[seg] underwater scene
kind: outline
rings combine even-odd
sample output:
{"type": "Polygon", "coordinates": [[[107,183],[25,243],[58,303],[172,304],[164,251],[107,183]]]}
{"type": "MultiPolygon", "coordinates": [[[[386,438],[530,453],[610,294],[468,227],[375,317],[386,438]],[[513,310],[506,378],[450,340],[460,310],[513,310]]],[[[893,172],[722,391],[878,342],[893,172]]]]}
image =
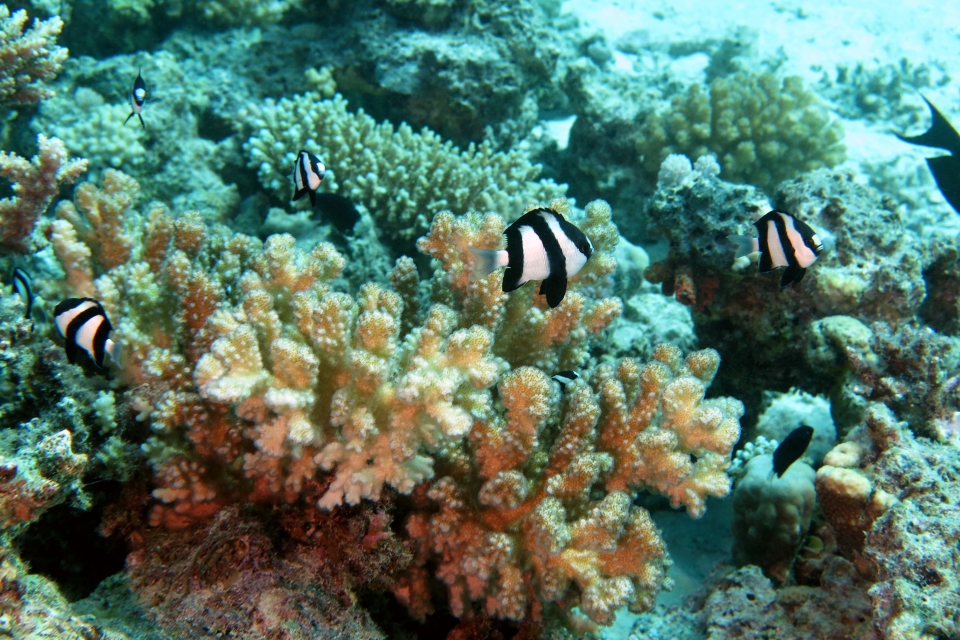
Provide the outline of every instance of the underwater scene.
{"type": "Polygon", "coordinates": [[[960,3],[814,0],[0,0],[0,638],[115,640],[235,639],[960,640],[960,3]]]}

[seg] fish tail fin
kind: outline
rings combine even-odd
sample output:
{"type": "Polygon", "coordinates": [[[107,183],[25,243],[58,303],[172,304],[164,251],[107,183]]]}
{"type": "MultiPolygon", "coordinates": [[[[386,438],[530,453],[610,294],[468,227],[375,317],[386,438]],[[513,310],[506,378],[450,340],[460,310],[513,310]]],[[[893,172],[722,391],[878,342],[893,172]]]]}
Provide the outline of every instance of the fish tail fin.
{"type": "Polygon", "coordinates": [[[738,235],[732,234],[727,236],[728,240],[738,248],[734,257],[738,259],[760,250],[758,238],[750,236],[738,235]]]}
{"type": "Polygon", "coordinates": [[[926,97],[921,94],[931,113],[931,127],[925,132],[916,136],[907,136],[895,134],[898,138],[907,143],[947,150],[953,153],[960,153],[960,136],[938,109],[926,98],[926,97]]]}
{"type": "Polygon", "coordinates": [[[472,280],[476,281],[485,278],[499,267],[498,251],[494,250],[490,250],[471,248],[469,250],[474,258],[474,263],[472,271],[472,280]]]}
{"type": "Polygon", "coordinates": [[[108,339],[105,345],[105,351],[109,354],[110,358],[118,368],[122,367],[121,361],[122,353],[122,345],[118,342],[108,339]]]}

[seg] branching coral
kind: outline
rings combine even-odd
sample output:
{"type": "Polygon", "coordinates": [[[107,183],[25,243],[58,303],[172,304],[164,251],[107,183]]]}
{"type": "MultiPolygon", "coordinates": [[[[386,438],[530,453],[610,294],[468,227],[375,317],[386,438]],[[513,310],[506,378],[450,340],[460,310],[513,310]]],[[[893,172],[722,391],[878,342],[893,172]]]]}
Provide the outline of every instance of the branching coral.
{"type": "MultiPolygon", "coordinates": [[[[426,493],[440,511],[415,513],[407,522],[407,531],[418,546],[416,561],[420,568],[432,560],[438,562],[438,577],[448,586],[453,614],[462,616],[471,601],[479,601],[489,616],[523,619],[543,603],[556,603],[565,609],[577,604],[584,615],[601,624],[611,624],[615,610],[626,605],[635,611],[648,609],[665,581],[666,550],[648,513],[630,503],[639,490],[648,489],[669,495],[674,506],[685,505],[695,518],[702,514],[706,495],[727,495],[730,483],[724,472],[738,435],[742,404],[727,398],[703,401],[704,386],[711,381],[718,363],[717,353],[707,350],[683,358],[677,348],[661,345],[648,366],[626,358],[615,369],[605,364],[595,370],[589,384],[578,384],[561,402],[555,385],[541,370],[522,366],[501,377],[498,389],[505,413],[473,428],[469,443],[444,450],[437,468],[444,473],[426,493]]],[[[417,617],[431,611],[425,572],[415,567],[395,590],[417,617]]]]}
{"type": "Polygon", "coordinates": [[[63,22],[57,15],[45,21],[35,20],[33,26],[24,31],[28,17],[25,11],[19,10],[11,14],[6,5],[0,4],[0,88],[0,105],[18,105],[35,103],[53,94],[43,83],[54,79],[68,56],[67,49],[55,45],[56,39],[63,27],[63,22]]]}
{"type": "Polygon", "coordinates": [[[497,153],[490,144],[471,145],[463,152],[426,128],[417,134],[407,125],[378,124],[361,110],[350,114],[342,97],[325,100],[318,94],[312,92],[248,107],[243,113],[242,129],[252,134],[244,146],[250,165],[258,169],[261,183],[284,202],[291,197],[289,173],[297,150],[304,147],[320,155],[328,170],[321,189],[326,192],[337,192],[367,209],[390,239],[405,248],[424,231],[435,214],[446,209],[458,214],[473,211],[520,212],[527,204],[547,202],[563,193],[565,189],[549,180],[536,180],[541,168],[529,162],[521,152],[497,153]]]}
{"type": "Polygon", "coordinates": [[[41,134],[38,138],[39,153],[29,161],[12,153],[0,152],[0,173],[13,183],[14,196],[0,200],[0,246],[12,251],[28,252],[35,248],[35,240],[31,237],[38,220],[57,194],[61,185],[73,183],[86,169],[87,161],[82,159],[69,160],[62,142],[56,138],[48,139],[41,134]]]}
{"type": "Polygon", "coordinates": [[[715,153],[723,169],[723,178],[730,181],[750,183],[765,189],[805,171],[836,165],[844,160],[843,129],[818,102],[814,94],[806,90],[800,78],[791,76],[781,80],[769,72],[756,76],[742,71],[714,80],[707,91],[697,83],[684,95],[675,96],[668,113],[655,113],[645,121],[642,135],[637,144],[641,164],[650,175],[656,174],[662,161],[671,153],[681,153],[693,160],[705,154],[715,153]]]}
{"type": "Polygon", "coordinates": [[[562,406],[551,375],[558,369],[587,366],[590,347],[620,311],[620,299],[603,297],[616,264],[612,254],[618,238],[607,204],[594,201],[578,220],[561,199],[550,205],[577,221],[596,249],[555,310],[528,288],[505,296],[497,275],[471,282],[469,246],[494,247],[501,242],[505,221],[497,214],[438,215],[419,247],[438,261],[427,300],[411,260],[400,260],[388,279],[398,290],[368,282],[355,296],[334,289],[345,259],[326,243],[304,254],[287,235],[270,236],[265,244],[207,225],[194,213],[174,219],[159,205],[143,216],[130,208],[136,183],[112,173],[100,191],[87,184],[77,189],[76,208],[64,204],[54,246],[73,282],[89,282],[112,316],[129,353],[123,376],[140,384],[130,395],[155,432],[145,447],[157,484],[150,523],[177,528],[213,515],[234,498],[293,503],[308,495],[322,510],[382,497],[388,486],[421,502],[406,527],[417,548],[418,563],[393,589],[416,615],[428,611],[426,561],[438,553],[438,577],[450,587],[452,608],[460,616],[478,599],[492,617],[539,617],[542,603],[576,604],[592,620],[609,624],[617,607],[648,608],[664,581],[665,549],[648,514],[630,503],[641,489],[658,491],[699,517],[707,495],[726,495],[730,483],[724,472],[739,431],[740,403],[727,398],[703,400],[718,365],[717,353],[707,350],[683,359],[678,349],[662,346],[646,368],[631,359],[594,369],[590,386],[579,384],[562,406]],[[105,234],[129,251],[104,251],[105,234]],[[436,514],[427,497],[442,505],[436,514]]]}

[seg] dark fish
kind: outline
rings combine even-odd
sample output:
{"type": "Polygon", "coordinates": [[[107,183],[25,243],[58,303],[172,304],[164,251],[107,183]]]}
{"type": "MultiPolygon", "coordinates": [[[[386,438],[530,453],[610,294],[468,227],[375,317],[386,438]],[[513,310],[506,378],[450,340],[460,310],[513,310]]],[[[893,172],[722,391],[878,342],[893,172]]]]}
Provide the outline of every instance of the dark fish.
{"type": "Polygon", "coordinates": [[[70,363],[74,363],[82,349],[99,369],[104,369],[105,354],[109,354],[113,362],[120,367],[121,346],[109,338],[112,327],[103,308],[99,302],[91,298],[70,298],[59,303],[54,310],[54,321],[59,332],[64,337],[67,358],[70,363]]]}
{"type": "Polygon", "coordinates": [[[768,213],[754,223],[758,230],[759,237],[736,235],[726,236],[737,248],[736,259],[760,251],[759,273],[766,273],[780,267],[786,267],[781,278],[781,287],[800,282],[804,277],[806,269],[814,263],[823,247],[819,237],[813,229],[789,213],[774,210],[768,213]]]}
{"type": "Polygon", "coordinates": [[[905,142],[922,146],[937,148],[948,151],[953,155],[927,158],[926,161],[942,194],[955,211],[960,212],[960,135],[931,102],[921,95],[930,109],[932,121],[931,127],[923,134],[911,137],[895,134],[900,139],[905,142]]]}
{"type": "Polygon", "coordinates": [[[778,477],[782,477],[783,473],[797,460],[804,454],[811,441],[814,431],[812,427],[804,425],[793,430],[779,445],[773,453],[773,471],[778,477]]]}
{"type": "Polygon", "coordinates": [[[32,293],[30,276],[22,269],[18,267],[13,269],[12,280],[14,289],[22,298],[26,307],[25,316],[26,320],[30,318],[34,298],[32,293]]]}
{"type": "Polygon", "coordinates": [[[314,196],[319,207],[325,218],[337,228],[340,233],[346,234],[352,231],[361,216],[351,201],[345,197],[329,193],[316,193],[314,196]]]}
{"type": "Polygon", "coordinates": [[[565,393],[568,385],[580,378],[580,375],[574,371],[569,370],[559,372],[552,377],[553,380],[559,384],[561,393],[565,393]]]}
{"type": "Polygon", "coordinates": [[[293,178],[295,186],[295,192],[291,200],[296,201],[305,195],[309,194],[312,206],[316,206],[317,200],[317,191],[324,177],[325,167],[318,157],[304,150],[299,150],[293,173],[293,178]]]}
{"type": "Polygon", "coordinates": [[[138,70],[138,75],[135,80],[131,94],[131,99],[132,111],[124,121],[124,126],[135,114],[140,121],[143,128],[145,129],[145,125],[141,113],[147,95],[145,82],[142,77],[141,70],[138,70]]]}
{"type": "Polygon", "coordinates": [[[550,308],[556,308],[564,298],[567,286],[567,280],[577,274],[592,254],[593,247],[586,235],[574,225],[566,221],[560,213],[548,208],[539,208],[527,212],[505,230],[507,241],[507,250],[497,250],[469,249],[476,259],[473,271],[474,279],[484,278],[499,267],[506,266],[502,284],[503,292],[508,293],[533,280],[542,280],[539,293],[546,296],[550,308]]]}

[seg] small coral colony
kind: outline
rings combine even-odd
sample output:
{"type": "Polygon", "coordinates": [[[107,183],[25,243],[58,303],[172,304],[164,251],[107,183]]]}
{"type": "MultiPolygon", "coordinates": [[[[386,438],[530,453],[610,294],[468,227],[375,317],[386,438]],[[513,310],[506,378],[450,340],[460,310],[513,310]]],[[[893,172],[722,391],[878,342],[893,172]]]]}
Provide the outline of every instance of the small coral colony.
{"type": "MultiPolygon", "coordinates": [[[[0,202],[0,241],[10,278],[0,302],[0,398],[2,423],[19,425],[0,450],[0,622],[16,637],[402,637],[452,630],[450,637],[575,637],[613,623],[619,611],[650,612],[660,591],[673,586],[666,543],[647,508],[654,493],[695,518],[733,490],[733,560],[737,567],[703,585],[696,637],[756,637],[747,628],[779,629],[780,637],[958,637],[956,576],[903,541],[914,511],[954,490],[931,481],[917,498],[904,493],[907,480],[937,474],[957,436],[959,354],[948,338],[911,320],[918,316],[947,336],[957,329],[956,249],[917,252],[894,233],[901,220],[889,198],[830,170],[838,156],[838,132],[797,80],[739,71],[669,100],[637,124],[637,181],[658,174],[643,204],[644,229],[669,247],[651,266],[644,251],[623,239],[603,199],[579,208],[563,196],[566,187],[537,177],[541,170],[518,151],[471,144],[463,152],[425,127],[420,133],[348,111],[329,69],[306,73],[310,89],[292,98],[251,103],[235,113],[249,167],[278,206],[261,216],[240,214],[231,226],[194,208],[174,213],[158,198],[140,210],[136,201],[179,181],[172,168],[123,174],[127,150],[83,142],[101,165],[98,187],[92,180],[47,211],[87,161],[69,159],[64,141],[40,135],[33,160],[0,153],[14,196],[0,202]],[[44,565],[28,544],[47,514],[63,506],[97,511],[99,536],[119,539],[126,561],[67,603],[56,589],[27,587],[44,565]],[[767,595],[764,611],[735,621],[714,612],[748,606],[733,595],[736,585],[767,595]],[[735,143],[724,133],[711,138],[698,117],[720,132],[733,106],[784,99],[775,110],[744,106],[735,143]],[[642,318],[682,311],[702,344],[642,318]],[[771,113],[808,127],[810,140],[797,141],[794,128],[742,123],[771,113]],[[787,605],[790,589],[804,589],[810,621],[787,605]],[[744,412],[765,410],[739,448],[744,412]],[[705,397],[714,380],[722,391],[744,391],[748,405],[728,396],[705,397]],[[156,629],[104,614],[103,601],[156,629]],[[802,392],[770,393],[806,382],[832,402],[802,392]],[[256,233],[239,232],[243,215],[258,219],[256,233]],[[830,613],[846,597],[844,620],[830,613]],[[735,234],[748,220],[757,236],[735,234]]],[[[32,104],[54,98],[43,85],[61,69],[67,54],[52,39],[61,31],[60,20],[38,21],[25,33],[26,14],[3,8],[3,47],[17,54],[0,88],[3,104],[32,104]]],[[[158,57],[132,71],[124,135],[167,136],[175,87],[151,82],[158,57]]],[[[929,100],[932,124],[924,134],[898,137],[911,144],[948,151],[926,161],[939,192],[960,213],[960,135],[929,100]]],[[[393,18],[448,26],[455,10],[443,3],[388,2],[393,18]]],[[[599,142],[587,128],[570,131],[581,183],[596,174],[599,142]]],[[[609,59],[596,41],[566,71],[584,82],[609,59]]],[[[229,210],[231,189],[219,185],[197,197],[229,210]]],[[[581,96],[579,117],[607,125],[603,109],[581,96]]],[[[92,114],[112,110],[78,88],[92,114]]],[[[932,519],[942,540],[958,532],[932,519]]]]}

